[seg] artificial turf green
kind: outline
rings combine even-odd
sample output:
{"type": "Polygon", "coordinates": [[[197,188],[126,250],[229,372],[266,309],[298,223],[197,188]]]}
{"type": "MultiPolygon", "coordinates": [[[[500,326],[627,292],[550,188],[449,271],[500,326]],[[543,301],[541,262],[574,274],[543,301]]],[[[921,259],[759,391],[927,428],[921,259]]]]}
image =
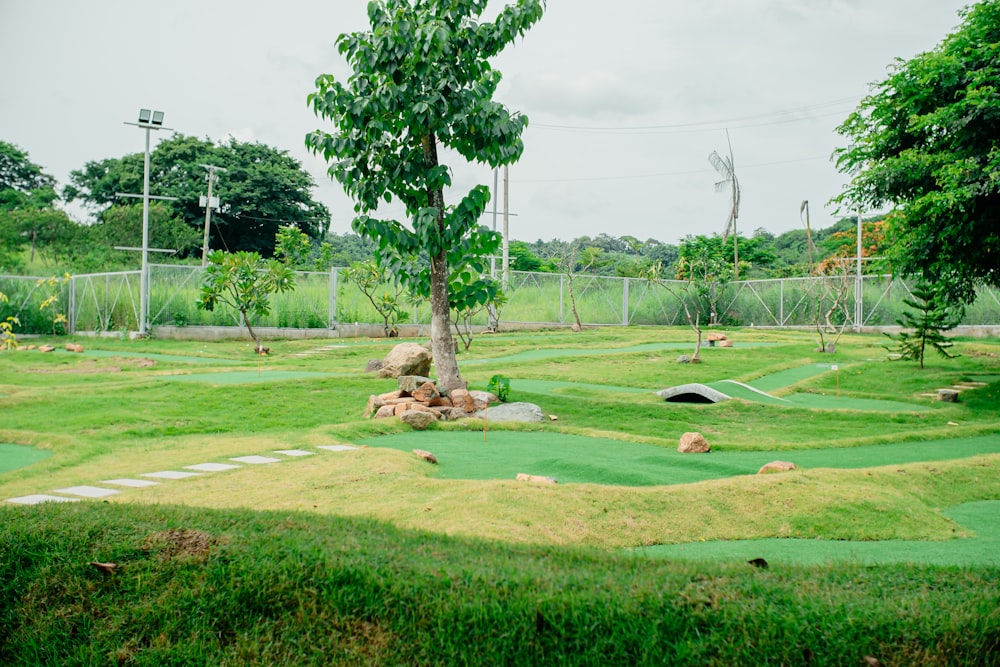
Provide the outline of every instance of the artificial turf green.
{"type": "MultiPolygon", "coordinates": [[[[472,359],[460,361],[460,366],[493,363],[505,363],[531,361],[562,357],[599,356],[618,354],[652,352],[668,350],[689,350],[693,345],[688,342],[672,342],[668,343],[649,343],[616,348],[556,348],[534,349],[509,355],[484,359],[472,359]]],[[[780,345],[780,343],[768,343],[764,342],[756,343],[741,343],[740,347],[760,347],[780,345]]]]}
{"type": "Polygon", "coordinates": [[[51,455],[51,452],[21,445],[0,444],[0,473],[26,467],[44,459],[51,455]]]}
{"type": "Polygon", "coordinates": [[[818,565],[841,561],[873,565],[916,563],[927,565],[958,567],[971,565],[994,567],[1000,566],[1000,501],[991,500],[963,504],[946,510],[942,513],[960,525],[975,532],[975,537],[954,540],[932,541],[895,540],[887,541],[839,541],[808,539],[779,539],[729,540],[653,546],[630,550],[633,554],[652,558],[726,561],[762,558],[772,564],[818,565]]]}
{"type": "MultiPolygon", "coordinates": [[[[237,360],[218,358],[163,354],[157,353],[148,353],[121,351],[98,350],[87,350],[81,354],[90,357],[113,358],[144,358],[159,361],[164,361],[201,364],[226,365],[242,363],[237,360]]],[[[67,351],[63,353],[77,355],[82,353],[72,353],[67,351]]]]}
{"type": "Polygon", "coordinates": [[[194,382],[201,382],[211,384],[246,384],[281,381],[296,379],[313,379],[330,377],[337,374],[314,372],[274,370],[265,370],[258,371],[238,371],[214,373],[204,373],[169,375],[158,376],[158,379],[169,381],[194,382]]]}
{"type": "Polygon", "coordinates": [[[764,392],[772,392],[831,371],[831,364],[823,363],[809,364],[769,374],[745,383],[764,392]]]}
{"type": "Polygon", "coordinates": [[[481,431],[435,431],[409,432],[362,440],[358,444],[404,450],[420,449],[432,451],[440,463],[435,473],[440,478],[481,480],[512,479],[519,473],[555,477],[559,483],[586,483],[627,486],[676,485],[756,473],[765,464],[779,458],[793,462],[800,468],[823,468],[852,469],[956,459],[1000,452],[1000,433],[981,437],[842,448],[774,451],[714,451],[708,454],[681,454],[675,450],[653,445],[548,432],[489,431],[484,444],[481,431]]]}

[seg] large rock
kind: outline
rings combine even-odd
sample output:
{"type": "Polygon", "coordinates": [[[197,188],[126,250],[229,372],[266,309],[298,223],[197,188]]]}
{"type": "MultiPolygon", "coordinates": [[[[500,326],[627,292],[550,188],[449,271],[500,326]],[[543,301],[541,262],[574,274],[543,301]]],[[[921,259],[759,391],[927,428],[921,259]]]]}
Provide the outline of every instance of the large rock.
{"type": "Polygon", "coordinates": [[[415,430],[426,430],[429,426],[437,421],[437,417],[433,413],[417,410],[404,411],[400,416],[400,420],[409,425],[415,430]]]}
{"type": "Polygon", "coordinates": [[[681,436],[678,447],[678,452],[685,453],[707,453],[711,451],[710,446],[706,439],[700,433],[694,432],[687,432],[681,436]]]}
{"type": "Polygon", "coordinates": [[[411,394],[424,384],[433,382],[430,378],[420,375],[400,375],[398,378],[398,387],[400,391],[407,394],[411,394]]]}
{"type": "Polygon", "coordinates": [[[773,461],[766,464],[760,468],[757,474],[766,474],[790,471],[796,469],[797,467],[794,463],[785,461],[773,461]]]}
{"type": "Polygon", "coordinates": [[[380,419],[387,418],[395,416],[395,406],[391,405],[385,405],[379,408],[378,408],[373,417],[375,419],[380,419]]]}
{"type": "Polygon", "coordinates": [[[457,408],[461,408],[471,413],[477,409],[474,404],[474,401],[471,395],[466,389],[456,388],[449,392],[448,397],[452,402],[453,406],[457,408]]]}
{"type": "Polygon", "coordinates": [[[471,390],[469,393],[473,400],[477,405],[477,409],[484,407],[488,404],[492,404],[500,402],[499,396],[491,392],[478,390],[471,390]]]}
{"type": "Polygon", "coordinates": [[[414,343],[402,343],[394,347],[383,360],[383,365],[379,372],[379,376],[385,378],[396,378],[407,375],[429,376],[432,359],[431,352],[424,346],[414,343]]]}
{"type": "Polygon", "coordinates": [[[429,451],[418,449],[414,449],[413,452],[416,456],[433,464],[437,464],[438,462],[435,455],[429,451]]]}
{"type": "Polygon", "coordinates": [[[475,413],[476,418],[485,418],[491,421],[530,422],[534,423],[543,422],[546,417],[539,406],[531,403],[520,402],[502,403],[485,410],[480,410],[475,413]]]}

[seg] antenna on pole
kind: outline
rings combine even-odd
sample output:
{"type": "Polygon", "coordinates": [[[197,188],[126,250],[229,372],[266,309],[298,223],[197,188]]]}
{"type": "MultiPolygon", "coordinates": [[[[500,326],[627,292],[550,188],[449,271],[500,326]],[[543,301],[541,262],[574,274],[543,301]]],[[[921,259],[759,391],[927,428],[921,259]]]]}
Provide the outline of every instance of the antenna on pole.
{"type": "Polygon", "coordinates": [[[213,183],[218,179],[216,172],[223,172],[228,171],[224,168],[213,165],[201,164],[199,165],[208,170],[208,191],[207,196],[203,195],[199,197],[199,205],[206,209],[206,216],[205,220],[203,241],[202,264],[203,267],[207,266],[207,257],[209,249],[209,234],[211,218],[211,212],[213,208],[219,209],[219,198],[212,196],[213,183]]]}

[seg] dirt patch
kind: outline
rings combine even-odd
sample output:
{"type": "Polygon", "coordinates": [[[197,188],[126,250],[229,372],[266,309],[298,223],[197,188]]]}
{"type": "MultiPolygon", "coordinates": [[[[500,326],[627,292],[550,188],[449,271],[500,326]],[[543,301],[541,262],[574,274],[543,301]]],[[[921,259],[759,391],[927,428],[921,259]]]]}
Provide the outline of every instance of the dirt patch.
{"type": "Polygon", "coordinates": [[[187,529],[175,529],[151,534],[145,541],[143,549],[149,551],[158,551],[161,556],[168,559],[173,558],[192,558],[198,560],[206,560],[211,548],[220,541],[207,533],[202,531],[187,529]]]}
{"type": "Polygon", "coordinates": [[[91,374],[114,373],[122,372],[124,366],[139,368],[148,368],[156,365],[156,361],[147,358],[127,359],[118,358],[119,365],[112,366],[103,365],[98,362],[86,361],[82,363],[71,367],[57,368],[43,368],[31,369],[29,373],[46,374],[91,374]]]}

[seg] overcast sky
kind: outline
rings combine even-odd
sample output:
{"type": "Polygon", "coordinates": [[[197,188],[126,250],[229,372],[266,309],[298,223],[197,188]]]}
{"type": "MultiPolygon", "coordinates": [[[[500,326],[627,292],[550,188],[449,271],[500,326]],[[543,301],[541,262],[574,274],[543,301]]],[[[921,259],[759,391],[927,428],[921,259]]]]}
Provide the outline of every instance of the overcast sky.
{"type": "MultiPolygon", "coordinates": [[[[800,203],[809,200],[813,227],[829,227],[838,215],[827,203],[844,184],[829,158],[842,141],[834,130],[893,61],[932,49],[959,24],[962,0],[551,0],[544,19],[494,63],[505,74],[497,100],[530,116],[522,161],[510,168],[510,236],[525,241],[607,233],[675,243],[686,235],[723,232],[729,208],[728,196],[713,189],[719,177],[707,160],[711,152],[727,153],[727,127],[743,196],[737,228],[748,235],[761,226],[775,234],[801,227],[800,203]]],[[[326,174],[326,165],[304,149],[304,134],[322,125],[305,104],[317,75],[328,72],[346,79],[347,69],[333,45],[338,34],[366,28],[366,0],[173,0],[161,3],[118,0],[0,0],[0,139],[18,145],[62,184],[86,162],[143,151],[143,132],[122,123],[135,120],[141,106],[165,111],[167,127],[201,138],[258,141],[290,152],[316,177],[316,198],[331,208],[333,232],[349,231],[353,204],[326,174]]],[[[486,166],[453,165],[456,185],[493,184],[493,172],[486,166]]]]}

